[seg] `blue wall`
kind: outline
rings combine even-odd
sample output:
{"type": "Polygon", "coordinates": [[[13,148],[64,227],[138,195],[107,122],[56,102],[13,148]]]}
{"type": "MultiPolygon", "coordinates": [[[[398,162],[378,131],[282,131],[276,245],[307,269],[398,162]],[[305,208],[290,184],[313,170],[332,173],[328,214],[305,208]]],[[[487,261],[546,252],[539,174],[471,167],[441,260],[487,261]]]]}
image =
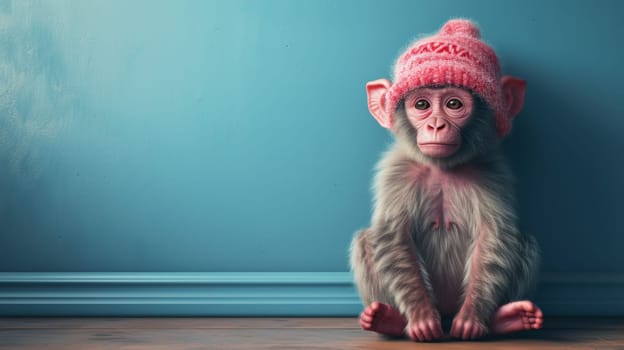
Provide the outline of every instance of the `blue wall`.
{"type": "Polygon", "coordinates": [[[622,1],[184,1],[5,1],[0,1],[0,272],[48,271],[347,271],[347,247],[354,231],[368,224],[371,207],[369,186],[375,161],[392,140],[366,111],[364,82],[389,75],[390,65],[400,50],[419,33],[435,31],[452,16],[472,17],[480,24],[484,38],[495,47],[507,72],[529,80],[526,105],[505,145],[517,175],[522,228],[538,237],[544,251],[544,272],[623,272],[624,215],[624,93],[622,1]]]}

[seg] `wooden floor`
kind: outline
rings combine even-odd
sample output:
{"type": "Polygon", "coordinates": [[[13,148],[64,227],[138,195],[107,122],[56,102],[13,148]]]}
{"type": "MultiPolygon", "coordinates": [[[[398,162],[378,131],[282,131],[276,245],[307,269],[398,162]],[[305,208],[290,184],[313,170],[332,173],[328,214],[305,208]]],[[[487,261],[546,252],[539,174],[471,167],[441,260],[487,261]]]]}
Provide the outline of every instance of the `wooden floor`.
{"type": "Polygon", "coordinates": [[[165,349],[169,350],[194,349],[356,349],[376,350],[405,349],[624,349],[624,318],[563,318],[547,320],[545,329],[504,338],[497,338],[474,342],[463,342],[445,339],[441,342],[423,344],[413,343],[407,340],[388,340],[360,330],[355,319],[351,318],[0,318],[0,350],[43,349],[84,350],[109,349],[165,349]]]}

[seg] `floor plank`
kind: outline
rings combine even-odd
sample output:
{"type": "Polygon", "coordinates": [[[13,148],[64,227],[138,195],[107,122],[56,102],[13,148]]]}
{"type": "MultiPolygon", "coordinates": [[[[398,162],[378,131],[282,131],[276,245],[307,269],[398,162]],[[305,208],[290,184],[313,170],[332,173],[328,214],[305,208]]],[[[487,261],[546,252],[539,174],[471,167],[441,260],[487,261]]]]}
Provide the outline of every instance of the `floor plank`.
{"type": "Polygon", "coordinates": [[[95,349],[124,349],[133,350],[156,349],[181,350],[214,349],[364,349],[373,350],[420,349],[624,349],[624,318],[566,318],[549,320],[544,330],[524,333],[511,337],[497,338],[474,342],[463,342],[445,339],[441,342],[422,344],[414,343],[407,340],[388,340],[360,330],[355,319],[351,318],[0,318],[0,350],[48,349],[52,350],[95,349]]]}

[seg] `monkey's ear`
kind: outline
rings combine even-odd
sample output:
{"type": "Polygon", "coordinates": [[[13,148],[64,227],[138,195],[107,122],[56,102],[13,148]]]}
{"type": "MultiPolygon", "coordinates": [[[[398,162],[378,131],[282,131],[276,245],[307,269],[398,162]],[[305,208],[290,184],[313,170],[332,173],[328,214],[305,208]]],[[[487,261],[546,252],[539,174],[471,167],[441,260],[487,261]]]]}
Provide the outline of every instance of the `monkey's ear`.
{"type": "Polygon", "coordinates": [[[392,121],[386,110],[386,99],[385,97],[386,93],[391,86],[391,82],[386,79],[379,79],[367,83],[366,86],[368,106],[370,112],[382,127],[390,129],[392,126],[392,121]]]}
{"type": "Polygon", "coordinates": [[[502,88],[505,99],[505,102],[508,109],[508,115],[510,119],[514,118],[521,110],[523,106],[525,97],[526,85],[526,81],[521,79],[510,76],[503,76],[501,79],[502,88]]]}

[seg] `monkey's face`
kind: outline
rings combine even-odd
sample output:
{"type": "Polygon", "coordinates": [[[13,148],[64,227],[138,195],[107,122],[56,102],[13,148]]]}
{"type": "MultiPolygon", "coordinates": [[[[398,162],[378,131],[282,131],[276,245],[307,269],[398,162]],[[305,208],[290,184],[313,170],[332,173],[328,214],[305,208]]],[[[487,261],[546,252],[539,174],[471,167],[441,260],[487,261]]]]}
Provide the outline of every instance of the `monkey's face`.
{"type": "Polygon", "coordinates": [[[446,87],[444,88],[423,88],[415,90],[406,95],[404,102],[405,112],[410,123],[416,131],[417,137],[416,143],[422,154],[432,158],[447,158],[456,153],[462,146],[462,135],[461,130],[467,125],[474,110],[474,100],[472,94],[467,90],[455,87],[446,87]]]}
{"type": "Polygon", "coordinates": [[[395,110],[396,122],[392,127],[394,133],[402,144],[410,150],[412,155],[421,161],[428,162],[449,168],[471,161],[475,157],[488,154],[499,145],[499,141],[496,132],[494,119],[490,108],[481,97],[466,89],[452,86],[434,86],[421,88],[407,93],[395,110]]]}

